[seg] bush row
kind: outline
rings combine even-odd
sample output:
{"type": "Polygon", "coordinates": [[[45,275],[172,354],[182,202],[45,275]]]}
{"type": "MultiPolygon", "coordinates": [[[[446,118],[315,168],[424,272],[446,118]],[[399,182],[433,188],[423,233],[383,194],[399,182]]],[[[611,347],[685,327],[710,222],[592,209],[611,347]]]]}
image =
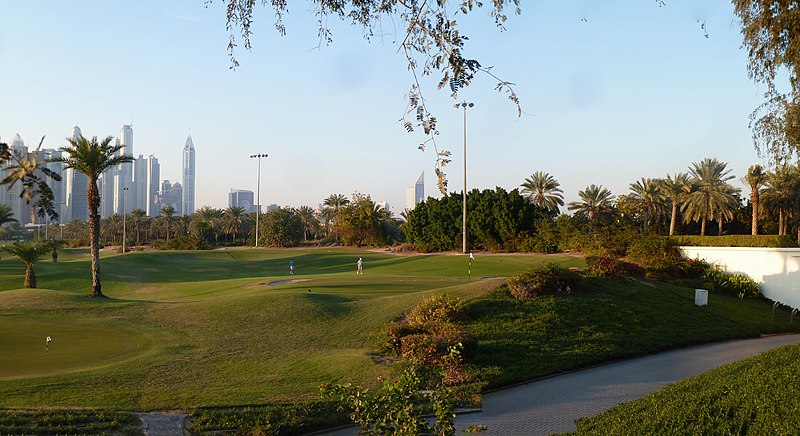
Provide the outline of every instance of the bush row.
{"type": "Polygon", "coordinates": [[[713,236],[683,235],[668,237],[678,245],[685,246],[707,246],[730,247],[754,247],[783,248],[798,247],[797,240],[791,236],[787,235],[735,235],[713,236]]]}

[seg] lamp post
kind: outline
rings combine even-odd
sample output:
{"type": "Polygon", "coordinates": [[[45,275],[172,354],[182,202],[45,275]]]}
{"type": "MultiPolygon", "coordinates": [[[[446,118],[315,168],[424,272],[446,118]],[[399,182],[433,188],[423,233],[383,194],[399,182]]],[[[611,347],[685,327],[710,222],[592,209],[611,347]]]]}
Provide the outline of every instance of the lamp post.
{"type": "Polygon", "coordinates": [[[127,187],[122,188],[122,204],[123,226],[123,230],[122,249],[122,253],[126,253],[126,213],[125,206],[126,192],[130,189],[127,187]]]}
{"type": "Polygon", "coordinates": [[[255,247],[258,247],[259,231],[260,202],[260,185],[261,163],[260,165],[261,158],[267,158],[268,154],[265,153],[261,154],[250,155],[250,159],[258,159],[257,188],[257,199],[256,222],[255,243],[255,247]]]}
{"type": "Polygon", "coordinates": [[[463,185],[464,183],[462,198],[463,202],[462,225],[462,250],[463,254],[468,254],[467,243],[467,163],[467,108],[471,108],[475,105],[470,102],[464,101],[454,106],[456,108],[463,107],[463,124],[464,130],[463,151],[464,155],[463,180],[463,185]]]}

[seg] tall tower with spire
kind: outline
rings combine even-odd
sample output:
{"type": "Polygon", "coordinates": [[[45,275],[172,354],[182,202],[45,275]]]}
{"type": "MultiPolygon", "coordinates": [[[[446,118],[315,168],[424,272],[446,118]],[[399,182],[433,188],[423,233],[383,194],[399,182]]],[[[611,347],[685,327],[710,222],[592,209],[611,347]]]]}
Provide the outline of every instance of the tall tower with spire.
{"type": "Polygon", "coordinates": [[[195,149],[190,134],[185,143],[183,150],[182,176],[183,186],[183,192],[182,211],[184,215],[191,215],[195,209],[195,149]]]}

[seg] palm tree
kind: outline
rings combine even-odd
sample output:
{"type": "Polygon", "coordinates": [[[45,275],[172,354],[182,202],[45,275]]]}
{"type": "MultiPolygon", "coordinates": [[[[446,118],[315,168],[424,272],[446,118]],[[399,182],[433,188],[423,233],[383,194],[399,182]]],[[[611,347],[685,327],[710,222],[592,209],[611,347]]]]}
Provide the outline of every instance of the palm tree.
{"type": "Polygon", "coordinates": [[[313,209],[308,206],[301,206],[297,211],[298,215],[303,223],[304,241],[307,241],[309,235],[316,235],[319,229],[320,224],[313,209]]]}
{"type": "Polygon", "coordinates": [[[160,223],[160,227],[165,231],[165,240],[169,242],[170,236],[170,231],[175,225],[177,219],[175,215],[176,211],[175,208],[170,205],[167,205],[161,208],[158,218],[157,218],[160,223]]]}
{"type": "Polygon", "coordinates": [[[100,197],[97,182],[101,174],[109,168],[134,161],[133,156],[118,154],[124,145],[111,145],[112,139],[111,135],[98,144],[96,136],[89,140],[81,136],[77,138],[66,138],[70,145],[59,149],[68,156],[55,157],[51,161],[64,163],[64,169],[73,169],[86,175],[89,180],[87,191],[87,198],[89,210],[89,220],[92,266],[92,296],[102,297],[100,274],[99,240],[100,236],[100,217],[99,213],[100,197]]]}
{"type": "Polygon", "coordinates": [[[788,216],[792,205],[800,196],[798,192],[800,189],[800,179],[797,168],[786,164],[782,164],[773,171],[767,173],[765,187],[763,194],[763,201],[764,205],[778,212],[778,235],[786,235],[788,231],[788,216]]]}
{"type": "Polygon", "coordinates": [[[642,215],[643,219],[643,234],[647,234],[650,218],[660,214],[663,205],[661,192],[658,187],[658,180],[649,178],[644,178],[633,183],[629,187],[631,194],[627,197],[634,209],[642,215]]]}
{"type": "Polygon", "coordinates": [[[195,233],[199,223],[205,223],[214,231],[215,242],[218,242],[217,235],[218,235],[223,214],[222,210],[213,208],[209,206],[202,206],[192,215],[189,227],[195,233]]]}
{"type": "Polygon", "coordinates": [[[563,196],[563,192],[559,187],[559,182],[546,172],[536,171],[520,185],[524,188],[520,191],[525,195],[528,202],[537,206],[558,213],[559,207],[564,205],[563,196]]]}
{"type": "Polygon", "coordinates": [[[596,218],[603,213],[608,213],[612,211],[613,201],[613,196],[610,191],[602,186],[591,184],[585,190],[577,192],[582,201],[578,202],[569,202],[568,209],[577,213],[587,216],[592,225],[596,218]]]}
{"type": "Polygon", "coordinates": [[[14,217],[12,209],[8,205],[0,204],[0,228],[5,225],[10,223],[17,222],[19,221],[14,217]]]}
{"type": "Polygon", "coordinates": [[[739,209],[739,197],[741,190],[732,186],[732,185],[725,183],[720,188],[718,194],[712,197],[712,206],[718,222],[718,235],[722,235],[723,227],[723,223],[727,221],[732,221],[734,216],[734,210],[739,209]]]}
{"type": "Polygon", "coordinates": [[[140,235],[142,230],[147,224],[149,219],[147,215],[146,211],[140,208],[136,208],[130,211],[128,219],[132,228],[135,233],[135,244],[138,245],[140,244],[140,235]]]}
{"type": "Polygon", "coordinates": [[[221,222],[221,229],[223,233],[231,235],[234,243],[235,243],[237,235],[241,233],[245,222],[245,210],[243,207],[235,206],[230,206],[223,212],[223,216],[221,222]]]}
{"type": "Polygon", "coordinates": [[[760,198],[760,191],[767,181],[767,175],[761,166],[757,164],[749,167],[746,175],[741,180],[746,183],[750,189],[750,198],[752,209],[751,231],[752,235],[758,235],[758,218],[760,214],[759,208],[760,198]]]}
{"type": "Polygon", "coordinates": [[[36,288],[36,277],[33,265],[35,261],[39,260],[44,254],[51,252],[53,245],[48,243],[34,242],[25,241],[27,242],[16,242],[2,246],[0,249],[17,257],[25,264],[26,268],[24,283],[24,288],[36,288]]]}
{"type": "MultiPolygon", "coordinates": [[[[340,209],[350,203],[350,201],[345,195],[341,194],[330,194],[323,202],[323,206],[325,206],[325,210],[322,212],[328,211],[326,219],[329,223],[332,222],[335,226],[336,222],[336,219],[339,213],[340,209]],[[330,218],[328,221],[328,216],[330,218]]],[[[338,239],[338,235],[334,235],[337,239],[338,239]]]]}
{"type": "Polygon", "coordinates": [[[714,158],[707,158],[700,162],[694,162],[689,169],[692,179],[693,188],[686,198],[681,210],[685,212],[684,221],[701,221],[701,235],[705,236],[706,222],[714,218],[715,210],[714,205],[721,207],[730,201],[724,197],[728,194],[723,187],[726,182],[734,177],[727,168],[727,163],[721,162],[714,158]]]}
{"type": "Polygon", "coordinates": [[[677,173],[674,177],[669,175],[664,179],[660,179],[659,187],[663,196],[670,200],[671,204],[671,214],[669,236],[674,235],[677,221],[677,215],[678,209],[685,199],[687,195],[691,192],[691,183],[688,173],[677,173]]]}

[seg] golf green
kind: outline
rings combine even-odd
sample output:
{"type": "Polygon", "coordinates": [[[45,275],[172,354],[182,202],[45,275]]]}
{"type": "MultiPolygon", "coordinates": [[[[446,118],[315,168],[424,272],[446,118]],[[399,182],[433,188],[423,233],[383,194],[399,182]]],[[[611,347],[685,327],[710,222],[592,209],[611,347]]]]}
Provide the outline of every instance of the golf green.
{"type": "Polygon", "coordinates": [[[54,319],[15,315],[1,315],[0,320],[0,351],[0,379],[8,378],[35,377],[103,367],[124,361],[150,348],[150,341],[146,336],[121,329],[110,324],[91,324],[71,321],[59,318],[54,319]]]}

